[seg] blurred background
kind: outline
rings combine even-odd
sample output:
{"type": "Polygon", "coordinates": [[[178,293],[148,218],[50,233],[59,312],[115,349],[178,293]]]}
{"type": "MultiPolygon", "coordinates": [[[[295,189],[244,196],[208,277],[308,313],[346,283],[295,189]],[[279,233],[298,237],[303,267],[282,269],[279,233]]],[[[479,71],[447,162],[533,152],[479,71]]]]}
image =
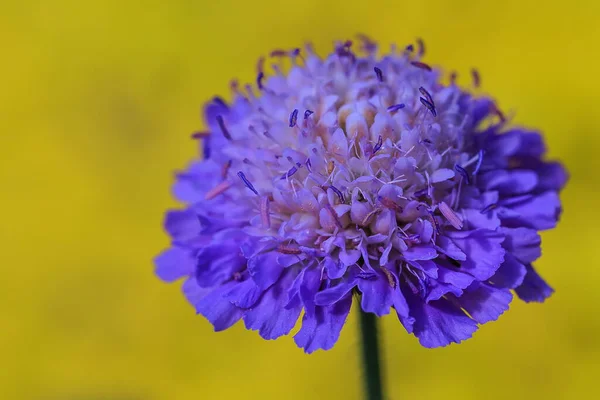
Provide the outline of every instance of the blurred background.
{"type": "Polygon", "coordinates": [[[216,93],[229,97],[228,80],[254,81],[256,59],[274,48],[291,48],[311,39],[323,55],[336,39],[352,38],[357,31],[367,33],[386,47],[393,41],[403,46],[423,36],[427,47],[426,62],[459,71],[461,84],[469,85],[468,70],[476,66],[481,73],[483,90],[494,95],[504,110],[516,113],[516,122],[544,130],[552,157],[564,160],[572,177],[563,195],[565,212],[557,230],[542,234],[544,255],[536,267],[557,292],[545,305],[514,302],[511,310],[496,322],[488,324],[466,343],[435,350],[422,349],[414,337],[407,335],[393,315],[383,319],[384,356],[389,399],[524,399],[528,398],[569,399],[594,398],[600,372],[599,265],[597,255],[600,193],[596,184],[600,146],[598,28],[600,5],[596,0],[567,2],[510,0],[489,3],[476,0],[381,1],[180,1],[128,1],[11,0],[2,3],[0,18],[0,123],[0,148],[2,284],[0,291],[0,399],[144,400],[362,398],[356,317],[353,312],[335,349],[306,356],[288,337],[266,342],[240,325],[219,334],[185,302],[177,284],[164,285],[153,274],[152,257],[169,244],[161,226],[164,209],[177,206],[169,194],[174,172],[197,154],[189,133],[202,128],[201,104],[216,93]]]}

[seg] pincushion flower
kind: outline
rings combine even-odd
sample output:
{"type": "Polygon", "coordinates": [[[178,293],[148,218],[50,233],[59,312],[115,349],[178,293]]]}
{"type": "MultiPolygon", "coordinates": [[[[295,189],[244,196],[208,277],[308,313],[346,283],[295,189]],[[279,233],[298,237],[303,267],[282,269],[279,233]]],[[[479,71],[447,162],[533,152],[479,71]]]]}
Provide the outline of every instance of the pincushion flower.
{"type": "Polygon", "coordinates": [[[531,265],[541,255],[539,231],[555,227],[561,208],[558,193],[567,180],[562,165],[544,160],[545,144],[539,133],[511,126],[490,97],[474,96],[453,81],[443,85],[441,72],[422,62],[423,44],[380,56],[374,43],[365,38],[356,54],[349,42],[337,44],[333,53],[322,60],[311,49],[273,52],[274,72],[267,73],[261,60],[255,85],[241,90],[235,85],[231,104],[217,97],[205,106],[204,115],[209,131],[193,135],[202,142],[203,156],[177,175],[173,193],[187,207],[166,213],[165,226],[173,245],[156,258],[156,273],[167,283],[183,278],[183,292],[191,304],[220,331],[242,320],[247,328],[268,340],[290,333],[303,312],[301,326],[293,340],[307,352],[331,348],[337,341],[353,302],[365,312],[381,316],[393,312],[407,331],[414,334],[425,348],[443,346],[470,338],[480,325],[497,319],[508,308],[514,293],[524,301],[544,301],[553,291],[531,265]],[[288,73],[282,66],[291,60],[288,73]]]}

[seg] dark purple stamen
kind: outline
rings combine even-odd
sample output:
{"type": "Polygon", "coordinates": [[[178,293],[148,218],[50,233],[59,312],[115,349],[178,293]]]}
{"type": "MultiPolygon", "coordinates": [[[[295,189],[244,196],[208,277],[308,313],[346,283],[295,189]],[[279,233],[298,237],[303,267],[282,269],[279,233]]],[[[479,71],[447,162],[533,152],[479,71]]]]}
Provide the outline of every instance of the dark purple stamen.
{"type": "Polygon", "coordinates": [[[206,137],[210,136],[210,132],[200,131],[202,132],[196,132],[191,135],[191,138],[196,140],[199,139],[208,138],[206,137]]]}
{"type": "Polygon", "coordinates": [[[433,223],[435,227],[436,233],[439,234],[440,234],[440,228],[438,223],[433,213],[433,211],[429,210],[428,211],[430,215],[431,220],[433,223]]]}
{"type": "Polygon", "coordinates": [[[203,142],[203,146],[202,144],[203,150],[203,154],[204,160],[206,160],[210,158],[211,152],[211,147],[209,137],[206,137],[205,141],[204,139],[203,142]]]}
{"type": "Polygon", "coordinates": [[[298,109],[294,109],[290,116],[289,121],[289,127],[293,127],[296,125],[298,113],[298,109]]]}
{"type": "Polygon", "coordinates": [[[401,103],[400,104],[396,104],[388,107],[387,110],[388,112],[392,112],[405,108],[405,104],[401,103]]]}
{"type": "Polygon", "coordinates": [[[379,82],[383,82],[383,74],[380,68],[376,67],[374,67],[374,70],[376,74],[377,78],[379,82]]]}
{"type": "Polygon", "coordinates": [[[481,83],[479,72],[478,73],[477,69],[473,68],[471,71],[474,86],[477,88],[480,86],[480,81],[481,83]]]}
{"type": "Polygon", "coordinates": [[[428,144],[432,144],[432,141],[429,139],[426,138],[422,140],[422,142],[428,144]]]}
{"type": "Polygon", "coordinates": [[[298,170],[298,168],[297,167],[293,167],[285,173],[281,178],[282,180],[290,177],[294,175],[298,170]]]}
{"type": "Polygon", "coordinates": [[[264,73],[263,72],[259,72],[256,80],[259,90],[262,90],[263,88],[263,84],[262,82],[264,77],[264,73]]]}
{"type": "Polygon", "coordinates": [[[484,214],[496,208],[497,208],[498,205],[495,203],[493,203],[487,206],[479,212],[482,214],[484,214]]]}
{"type": "Polygon", "coordinates": [[[434,104],[434,103],[433,99],[431,95],[425,88],[421,87],[419,87],[419,90],[422,95],[432,104],[434,104]]]}
{"type": "Polygon", "coordinates": [[[417,38],[416,40],[418,48],[418,54],[419,56],[423,56],[425,52],[425,46],[424,42],[421,38],[417,38]]]}
{"type": "Polygon", "coordinates": [[[435,118],[437,115],[436,108],[435,110],[435,105],[429,102],[429,101],[422,97],[420,97],[420,101],[431,113],[435,118]]]}
{"type": "Polygon", "coordinates": [[[465,179],[467,184],[470,184],[470,178],[468,173],[464,168],[457,164],[454,167],[457,172],[465,179]]]}
{"type": "Polygon", "coordinates": [[[307,109],[306,111],[305,109],[304,116],[305,121],[310,115],[314,113],[313,111],[307,109]]]}
{"type": "Polygon", "coordinates": [[[473,172],[473,176],[477,175],[481,167],[483,159],[484,153],[484,151],[483,150],[479,150],[477,163],[473,172]]]}
{"type": "Polygon", "coordinates": [[[259,194],[252,184],[251,184],[242,171],[238,171],[238,173],[237,174],[247,187],[253,192],[257,195],[259,194]]]}
{"type": "Polygon", "coordinates": [[[223,117],[221,115],[217,115],[216,118],[216,120],[223,135],[226,139],[231,140],[232,140],[232,138],[226,126],[225,125],[223,117]]]}
{"type": "Polygon", "coordinates": [[[422,69],[429,71],[432,71],[432,68],[427,64],[422,62],[416,61],[412,61],[411,64],[416,67],[422,69]]]}
{"type": "Polygon", "coordinates": [[[406,46],[405,50],[409,52],[413,52],[414,50],[414,46],[412,44],[408,44],[410,45],[406,46]]]}
{"type": "Polygon", "coordinates": [[[344,203],[345,201],[343,193],[338,189],[334,186],[332,185],[328,186],[335,192],[339,199],[341,203],[344,203]]]}
{"type": "Polygon", "coordinates": [[[300,48],[296,48],[292,50],[291,53],[292,56],[298,56],[300,53],[301,49],[300,48]]]}
{"type": "Polygon", "coordinates": [[[305,163],[306,166],[308,171],[311,173],[312,173],[312,164],[309,158],[308,157],[305,163]]]}
{"type": "Polygon", "coordinates": [[[450,75],[450,82],[453,84],[455,84],[457,77],[457,73],[453,71],[450,75]]]}
{"type": "Polygon", "coordinates": [[[270,53],[270,57],[282,57],[287,55],[287,53],[285,50],[277,49],[275,50],[274,50],[270,53]]]}
{"type": "Polygon", "coordinates": [[[373,154],[374,154],[379,150],[381,149],[383,142],[382,136],[380,135],[379,134],[378,140],[374,148],[373,149],[373,154]]]}

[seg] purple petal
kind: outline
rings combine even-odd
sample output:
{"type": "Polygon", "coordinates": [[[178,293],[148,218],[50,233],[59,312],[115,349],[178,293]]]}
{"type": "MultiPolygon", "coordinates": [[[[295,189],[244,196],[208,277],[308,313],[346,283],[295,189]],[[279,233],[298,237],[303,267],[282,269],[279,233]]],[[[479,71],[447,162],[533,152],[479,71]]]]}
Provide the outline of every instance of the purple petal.
{"type": "Polygon", "coordinates": [[[462,211],[469,228],[474,229],[485,229],[494,230],[498,228],[501,224],[500,220],[495,212],[489,212],[481,213],[481,209],[463,209],[462,211]]]}
{"type": "Polygon", "coordinates": [[[230,327],[238,321],[243,316],[243,310],[232,304],[231,302],[224,298],[224,294],[232,288],[234,282],[230,282],[215,288],[208,289],[202,288],[198,285],[195,279],[189,278],[184,284],[182,289],[187,299],[195,307],[196,312],[204,316],[214,327],[215,331],[221,331],[230,327]]]}
{"type": "Polygon", "coordinates": [[[505,251],[502,246],[504,239],[503,233],[482,229],[465,232],[460,231],[447,233],[454,242],[466,255],[467,259],[461,262],[460,270],[469,273],[479,280],[486,280],[492,276],[503,262],[505,251]]]}
{"type": "Polygon", "coordinates": [[[166,282],[173,282],[183,277],[188,276],[193,273],[196,262],[195,259],[190,251],[182,248],[174,247],[164,251],[154,259],[155,268],[155,272],[160,279],[166,282]]]}
{"type": "Polygon", "coordinates": [[[252,278],[261,289],[267,289],[277,281],[281,275],[284,269],[284,267],[278,263],[277,258],[280,254],[274,251],[259,254],[252,257],[248,260],[248,270],[252,278]]]}
{"type": "Polygon", "coordinates": [[[483,324],[492,321],[497,320],[502,313],[507,310],[512,299],[512,295],[509,289],[502,289],[493,287],[483,283],[474,282],[457,300],[461,307],[468,312],[471,317],[478,323],[483,324]]]}
{"type": "Polygon", "coordinates": [[[201,232],[201,225],[198,217],[193,210],[187,209],[189,210],[172,210],[167,212],[165,216],[164,225],[165,229],[174,240],[183,241],[193,238],[201,232]]]}
{"type": "Polygon", "coordinates": [[[520,285],[523,281],[527,272],[526,267],[520,262],[510,253],[506,253],[504,262],[502,264],[490,280],[494,283],[494,285],[499,287],[513,289],[520,285]]]}
{"type": "Polygon", "coordinates": [[[428,303],[424,303],[420,298],[408,291],[405,292],[412,315],[415,319],[413,334],[419,338],[421,345],[428,348],[442,347],[454,342],[459,343],[463,340],[470,338],[477,329],[477,323],[466,315],[460,308],[445,300],[439,300],[428,303]]]}
{"type": "Polygon", "coordinates": [[[358,287],[362,293],[361,300],[361,306],[363,311],[373,313],[380,317],[389,314],[393,301],[393,295],[396,284],[393,281],[394,287],[391,286],[388,277],[379,269],[374,279],[358,279],[358,287]]]}
{"type": "Polygon", "coordinates": [[[306,313],[309,317],[313,316],[315,312],[315,296],[320,287],[321,283],[321,270],[318,268],[312,268],[310,269],[305,269],[304,271],[302,285],[301,283],[299,294],[306,313]]]}
{"type": "Polygon", "coordinates": [[[497,190],[504,195],[514,195],[527,193],[537,186],[537,176],[533,171],[525,170],[495,170],[484,174],[482,174],[479,181],[484,189],[487,191],[497,190]]]}
{"type": "Polygon", "coordinates": [[[347,267],[340,260],[334,259],[327,257],[324,262],[324,267],[327,273],[327,276],[331,279],[337,279],[342,277],[346,273],[347,267]]]}
{"type": "Polygon", "coordinates": [[[353,276],[348,276],[333,286],[319,292],[315,296],[315,304],[321,306],[328,306],[336,303],[350,293],[353,288],[357,285],[357,278],[353,276]]]}
{"type": "Polygon", "coordinates": [[[544,164],[536,169],[538,176],[538,184],[536,189],[540,191],[549,191],[547,190],[557,191],[561,190],[565,185],[568,180],[568,173],[562,164],[555,162],[552,162],[544,164]]]}
{"type": "Polygon", "coordinates": [[[295,274],[290,270],[286,270],[282,275],[278,282],[265,291],[260,299],[251,309],[247,310],[244,316],[244,322],[247,329],[254,330],[258,330],[261,337],[265,339],[275,339],[281,336],[289,333],[294,326],[302,310],[302,306],[298,304],[293,307],[286,308],[288,297],[288,292],[295,278],[295,274]]]}
{"type": "Polygon", "coordinates": [[[444,181],[452,178],[455,176],[455,172],[451,169],[442,168],[433,172],[430,177],[431,183],[436,183],[444,181]]]}
{"type": "Polygon", "coordinates": [[[537,273],[531,265],[526,265],[527,273],[522,284],[515,289],[515,291],[519,298],[526,302],[542,302],[551,295],[554,291],[537,273]]]}
{"type": "Polygon", "coordinates": [[[526,226],[538,230],[551,229],[556,225],[561,209],[560,201],[556,192],[550,191],[539,195],[521,196],[502,201],[502,206],[506,208],[507,212],[499,215],[505,226],[526,226]]]}
{"type": "Polygon", "coordinates": [[[407,250],[402,253],[403,257],[407,260],[428,260],[436,258],[438,254],[435,248],[428,246],[413,246],[407,250]]]}
{"type": "Polygon", "coordinates": [[[319,349],[327,350],[332,348],[337,341],[350,310],[352,302],[352,296],[349,294],[330,306],[322,307],[316,307],[314,316],[303,315],[302,326],[298,333],[294,337],[295,343],[307,353],[311,353],[319,349]]]}
{"type": "Polygon", "coordinates": [[[241,308],[249,308],[253,306],[258,300],[263,292],[256,284],[252,279],[246,279],[245,281],[235,284],[229,291],[224,294],[224,298],[228,299],[232,303],[237,306],[241,308]]]}
{"type": "Polygon", "coordinates": [[[526,228],[503,228],[502,231],[505,235],[506,239],[503,245],[507,251],[513,254],[518,260],[524,264],[527,264],[533,262],[541,256],[541,239],[537,231],[526,228]]]}

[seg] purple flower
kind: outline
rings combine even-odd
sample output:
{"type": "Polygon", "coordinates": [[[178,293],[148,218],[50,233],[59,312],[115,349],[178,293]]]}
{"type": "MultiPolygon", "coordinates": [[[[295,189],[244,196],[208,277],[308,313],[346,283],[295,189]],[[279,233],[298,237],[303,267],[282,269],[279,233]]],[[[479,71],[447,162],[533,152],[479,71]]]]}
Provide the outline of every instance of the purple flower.
{"type": "Polygon", "coordinates": [[[473,96],[456,85],[443,86],[439,71],[420,61],[418,52],[403,51],[378,57],[376,45],[362,48],[367,53],[357,56],[348,42],[323,60],[308,47],[301,57],[291,57],[292,67],[286,75],[277,67],[272,75],[260,70],[261,97],[237,90],[231,105],[217,97],[205,106],[205,119],[211,134],[201,136],[205,158],[178,174],[173,193],[187,207],[166,213],[165,226],[173,245],[156,258],[156,273],[167,283],[184,278],[183,291],[192,305],[220,331],[240,321],[269,340],[289,333],[304,310],[301,327],[293,339],[307,352],[330,348],[336,343],[354,300],[363,311],[382,316],[393,311],[408,332],[416,335],[424,347],[438,347],[470,338],[480,325],[497,319],[508,308],[514,293],[525,301],[544,301],[553,291],[531,265],[541,255],[539,231],[555,227],[561,210],[558,194],[568,178],[560,163],[544,161],[545,146],[540,133],[509,127],[492,100],[473,96]]]}

